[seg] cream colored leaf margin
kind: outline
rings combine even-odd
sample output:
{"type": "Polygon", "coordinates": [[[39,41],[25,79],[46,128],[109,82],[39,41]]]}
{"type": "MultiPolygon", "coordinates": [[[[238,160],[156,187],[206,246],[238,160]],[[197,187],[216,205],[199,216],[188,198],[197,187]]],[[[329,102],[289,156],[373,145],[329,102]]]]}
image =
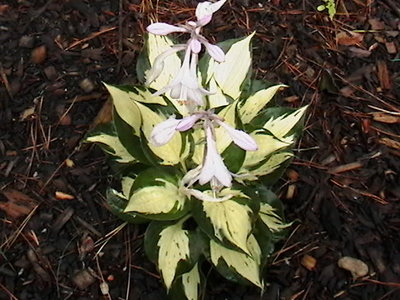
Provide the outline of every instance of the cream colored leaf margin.
{"type": "Polygon", "coordinates": [[[232,268],[239,274],[244,278],[248,280],[257,286],[263,289],[263,283],[260,277],[260,272],[261,250],[254,236],[252,235],[248,238],[247,245],[248,250],[249,248],[250,256],[231,249],[226,248],[211,239],[210,244],[210,250],[211,260],[214,265],[217,266],[220,259],[224,260],[228,267],[232,268]]]}
{"type": "Polygon", "coordinates": [[[288,223],[284,223],[281,217],[276,213],[276,209],[271,206],[270,204],[266,203],[261,203],[260,206],[260,210],[259,214],[262,221],[273,233],[279,232],[284,229],[291,226],[294,222],[288,223]]]}
{"type": "Polygon", "coordinates": [[[251,66],[251,62],[252,60],[251,55],[250,44],[251,40],[255,33],[253,33],[245,38],[233,44],[228,51],[225,56],[225,61],[221,63],[214,63],[214,77],[217,83],[224,93],[235,99],[239,98],[241,91],[241,86],[244,81],[251,66]]]}
{"type": "Polygon", "coordinates": [[[125,212],[136,212],[144,214],[150,214],[154,215],[171,212],[174,208],[178,210],[184,206],[186,200],[185,196],[180,193],[178,187],[171,183],[161,178],[157,180],[164,183],[164,185],[158,186],[150,186],[139,189],[134,192],[130,198],[127,207],[125,208],[125,212]]]}
{"type": "Polygon", "coordinates": [[[309,106],[305,106],[293,112],[288,115],[279,116],[279,117],[275,119],[271,118],[264,124],[263,128],[267,129],[268,130],[276,137],[281,139],[281,138],[285,137],[288,133],[301,119],[306,111],[308,107],[309,106]]]}
{"type": "Polygon", "coordinates": [[[190,254],[188,231],[182,229],[182,225],[185,220],[185,219],[173,225],[167,227],[160,232],[160,238],[157,244],[159,247],[158,265],[165,284],[168,290],[169,290],[173,281],[175,277],[177,265],[178,265],[179,261],[188,259],[190,254]]]}
{"type": "Polygon", "coordinates": [[[120,157],[115,160],[120,163],[132,163],[136,161],[136,160],[126,149],[121,143],[118,137],[116,136],[115,136],[102,133],[97,135],[91,136],[86,139],[86,141],[91,142],[100,143],[106,145],[114,151],[112,152],[108,151],[105,149],[106,152],[113,156],[120,157]]]}
{"type": "Polygon", "coordinates": [[[279,89],[286,87],[288,86],[282,84],[281,85],[277,85],[258,91],[253,95],[246,99],[243,105],[239,109],[239,113],[241,121],[245,124],[250,123],[257,115],[268,103],[273,97],[279,89]]]}
{"type": "Polygon", "coordinates": [[[238,204],[240,203],[230,200],[220,202],[203,202],[202,204],[204,212],[209,219],[214,229],[214,236],[223,242],[224,238],[241,249],[246,253],[250,253],[247,247],[247,240],[252,228],[251,221],[251,217],[252,210],[246,205],[238,204]]]}
{"type": "MultiPolygon", "coordinates": [[[[150,84],[150,87],[156,89],[154,90],[159,90],[171,83],[175,76],[178,72],[180,68],[181,64],[181,60],[175,52],[164,60],[164,66],[163,70],[158,78],[150,84]]],[[[165,51],[170,49],[174,44],[168,37],[149,34],[147,42],[147,53],[149,61],[152,66],[157,56],[165,51]]],[[[181,104],[175,99],[168,97],[178,111],[184,116],[188,114],[187,106],[181,104]]]]}
{"type": "Polygon", "coordinates": [[[195,264],[195,265],[191,271],[182,275],[182,283],[184,290],[184,292],[188,300],[197,300],[198,298],[198,294],[200,283],[200,276],[198,268],[198,264],[195,264]]]}
{"type": "Polygon", "coordinates": [[[160,164],[169,165],[174,165],[180,162],[180,157],[182,145],[182,140],[181,136],[179,132],[176,133],[170,141],[166,144],[162,146],[157,146],[153,145],[150,141],[151,134],[154,127],[158,124],[166,120],[164,116],[156,113],[147,107],[142,104],[136,103],[141,113],[142,118],[143,122],[141,127],[145,138],[149,141],[148,146],[154,154],[161,158],[164,161],[160,164]]]}
{"type": "Polygon", "coordinates": [[[138,136],[140,135],[140,128],[142,121],[141,114],[139,109],[135,101],[130,97],[129,93],[111,85],[104,84],[107,89],[111,95],[113,100],[114,107],[118,115],[128,124],[134,129],[134,134],[138,136]]]}

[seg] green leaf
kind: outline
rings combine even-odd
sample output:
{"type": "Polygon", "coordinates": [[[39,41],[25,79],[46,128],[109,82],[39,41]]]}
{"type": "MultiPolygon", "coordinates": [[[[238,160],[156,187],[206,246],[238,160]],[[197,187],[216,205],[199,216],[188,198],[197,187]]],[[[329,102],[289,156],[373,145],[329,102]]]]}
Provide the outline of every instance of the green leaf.
{"type": "MultiPolygon", "coordinates": [[[[171,140],[166,144],[162,146],[156,146],[149,142],[147,145],[155,155],[162,159],[161,164],[166,165],[174,165],[179,163],[181,158],[182,142],[182,138],[180,132],[177,132],[171,140]]],[[[139,108],[142,118],[143,122],[141,128],[145,137],[147,141],[150,141],[150,137],[154,127],[158,124],[166,120],[163,114],[158,114],[147,107],[143,104],[137,103],[137,107],[139,108]]]]}
{"type": "Polygon", "coordinates": [[[107,189],[106,195],[108,208],[112,213],[122,220],[126,222],[136,224],[140,224],[148,222],[148,220],[134,213],[128,213],[124,212],[125,209],[128,202],[124,195],[112,189],[107,189]]]}
{"type": "Polygon", "coordinates": [[[260,277],[261,250],[256,239],[253,235],[250,235],[248,239],[246,248],[249,248],[250,255],[245,254],[232,249],[227,248],[212,240],[210,242],[210,254],[211,262],[216,266],[218,271],[225,277],[228,279],[234,280],[236,276],[230,273],[236,273],[241,277],[261,288],[263,288],[264,285],[260,277]]]}
{"type": "Polygon", "coordinates": [[[260,213],[259,211],[260,218],[265,225],[269,228],[272,233],[278,233],[285,229],[289,227],[293,224],[293,222],[289,223],[285,223],[274,207],[268,203],[262,202],[260,205],[260,213]]]}
{"type": "MultiPolygon", "coordinates": [[[[168,290],[173,286],[175,291],[181,279],[192,281],[195,280],[193,270],[199,261],[204,249],[208,245],[209,241],[204,239],[204,235],[197,231],[187,230],[185,225],[188,220],[188,216],[176,222],[151,222],[145,233],[144,246],[146,254],[150,260],[156,263],[162,275],[165,284],[168,290]],[[182,275],[184,277],[178,277],[182,275]]],[[[189,290],[194,286],[185,286],[189,290]]]]}
{"type": "Polygon", "coordinates": [[[217,83],[214,78],[211,78],[209,82],[209,90],[215,93],[213,94],[208,96],[208,101],[209,107],[210,109],[219,107],[224,106],[229,104],[229,98],[225,95],[224,94],[221,89],[217,84],[217,83]]]}
{"type": "Polygon", "coordinates": [[[170,289],[168,294],[168,298],[172,300],[184,299],[191,300],[198,300],[199,298],[200,290],[202,285],[203,279],[199,269],[199,263],[196,263],[191,270],[176,277],[170,289]]]}
{"type": "Polygon", "coordinates": [[[258,130],[251,133],[250,135],[256,142],[259,147],[257,151],[247,151],[245,159],[242,168],[249,170],[254,167],[258,165],[266,159],[270,155],[274,152],[289,146],[293,144],[294,140],[294,136],[290,136],[280,139],[278,139],[262,130],[258,130]]]}
{"type": "Polygon", "coordinates": [[[241,181],[245,180],[254,181],[258,180],[260,176],[261,177],[272,173],[284,164],[285,162],[293,157],[293,153],[289,152],[278,152],[280,153],[273,154],[258,166],[249,168],[242,167],[238,173],[239,177],[237,179],[241,181]]]}
{"type": "Polygon", "coordinates": [[[144,104],[156,104],[160,105],[165,106],[168,104],[162,96],[154,96],[153,93],[148,88],[139,86],[140,87],[133,87],[131,88],[131,92],[129,92],[129,96],[134,100],[144,104]]]}
{"type": "Polygon", "coordinates": [[[231,143],[224,151],[221,156],[223,157],[224,163],[226,165],[230,172],[235,173],[239,171],[243,164],[246,155],[246,151],[242,149],[233,143],[231,143]]]}
{"type": "Polygon", "coordinates": [[[141,140],[139,136],[135,135],[132,127],[124,121],[122,119],[114,110],[113,116],[115,129],[121,143],[132,156],[139,162],[149,165],[151,164],[145,155],[142,149],[141,144],[141,140]]]}
{"type": "Polygon", "coordinates": [[[167,220],[172,220],[180,218],[187,213],[188,209],[186,203],[188,199],[179,191],[178,182],[178,174],[173,168],[150,168],[140,173],[135,180],[132,186],[129,202],[124,212],[133,212],[141,214],[142,216],[150,219],[167,220]]]}
{"type": "Polygon", "coordinates": [[[115,156],[117,162],[122,163],[133,163],[137,161],[127,150],[121,143],[118,137],[114,135],[110,135],[105,133],[93,135],[87,137],[85,141],[91,142],[98,143],[108,146],[103,148],[103,150],[110,155],[115,156]]]}
{"type": "Polygon", "coordinates": [[[182,282],[184,289],[185,294],[188,300],[197,300],[198,298],[200,283],[200,275],[199,273],[198,264],[196,264],[191,271],[182,275],[182,282]]]}
{"type": "Polygon", "coordinates": [[[287,135],[301,120],[308,107],[309,106],[304,107],[299,109],[289,114],[280,116],[275,118],[270,118],[262,127],[271,132],[274,136],[281,139],[287,135]]]}
{"type": "Polygon", "coordinates": [[[247,37],[233,44],[228,51],[225,56],[225,61],[221,63],[215,63],[214,68],[214,77],[217,83],[224,93],[235,99],[239,98],[241,91],[241,86],[246,78],[250,69],[252,60],[251,55],[250,43],[254,33],[247,37]]]}
{"type": "Polygon", "coordinates": [[[159,250],[158,265],[165,284],[168,290],[169,289],[175,276],[175,271],[180,260],[186,260],[189,256],[190,252],[189,247],[189,242],[188,231],[182,229],[182,221],[174,225],[167,227],[162,231],[160,233],[160,238],[158,242],[159,250]]]}
{"type": "Polygon", "coordinates": [[[261,201],[260,204],[260,214],[259,212],[260,220],[268,229],[272,234],[272,241],[276,242],[284,238],[287,233],[285,229],[293,224],[293,222],[287,224],[284,219],[283,206],[282,201],[278,198],[276,194],[271,191],[264,186],[259,185],[257,188],[258,194],[261,201]]]}
{"type": "MultiPolygon", "coordinates": [[[[164,66],[163,70],[158,78],[148,86],[156,90],[160,90],[170,84],[179,70],[181,66],[181,60],[178,55],[175,53],[166,58],[164,61],[164,66]]],[[[166,51],[170,49],[175,44],[168,37],[149,34],[147,38],[146,44],[147,56],[149,62],[152,67],[157,56],[166,51]]],[[[175,99],[173,99],[167,95],[167,96],[180,114],[184,116],[188,114],[188,110],[186,106],[180,103],[175,99]]]]}
{"type": "Polygon", "coordinates": [[[136,104],[136,102],[132,100],[128,92],[124,91],[117,87],[110,85],[104,84],[112,97],[114,106],[117,113],[121,118],[121,119],[132,127],[134,131],[134,134],[138,135],[140,131],[140,126],[142,121],[140,111],[136,104]]]}
{"type": "Polygon", "coordinates": [[[245,124],[250,123],[255,116],[266,106],[276,93],[278,90],[288,86],[280,84],[282,85],[277,85],[258,91],[247,99],[243,101],[243,105],[239,108],[239,112],[241,121],[245,124]]]}
{"type": "MultiPolygon", "coordinates": [[[[237,113],[236,111],[237,101],[223,108],[218,114],[218,116],[222,118],[226,124],[230,125],[231,127],[236,128],[236,119],[237,113]]],[[[232,143],[232,141],[229,135],[224,128],[220,127],[216,127],[218,128],[215,128],[215,132],[218,152],[221,153],[232,143]]]]}
{"type": "Polygon", "coordinates": [[[233,199],[221,202],[217,202],[195,201],[192,211],[194,217],[196,221],[205,233],[206,232],[211,238],[215,238],[222,242],[227,242],[247,253],[249,253],[247,246],[247,239],[251,231],[252,225],[252,210],[248,205],[241,203],[251,201],[247,196],[239,191],[224,189],[220,194],[221,197],[231,193],[237,195],[233,199]]]}

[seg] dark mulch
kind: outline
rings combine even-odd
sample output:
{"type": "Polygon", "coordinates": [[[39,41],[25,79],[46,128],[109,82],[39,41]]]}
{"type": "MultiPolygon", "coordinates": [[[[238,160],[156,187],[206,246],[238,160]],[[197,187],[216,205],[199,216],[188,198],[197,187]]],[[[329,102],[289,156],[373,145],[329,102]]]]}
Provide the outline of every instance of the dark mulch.
{"type": "MultiPolygon", "coordinates": [[[[231,1],[218,14],[206,32],[218,41],[257,31],[254,46],[254,67],[258,78],[290,85],[282,95],[282,105],[293,106],[310,105],[306,129],[296,151],[296,159],[277,189],[287,208],[288,220],[294,220],[293,232],[272,257],[267,279],[270,284],[263,297],[257,290],[228,283],[215,274],[209,277],[204,299],[400,299],[400,104],[400,63],[399,58],[400,4],[395,0],[373,1],[340,1],[338,17],[332,23],[325,13],[316,12],[319,0],[303,1],[272,0],[268,1],[231,1]],[[356,279],[336,264],[342,256],[356,257],[369,265],[369,275],[356,279]],[[349,35],[352,30],[359,30],[357,35],[349,35]]],[[[104,190],[112,179],[105,157],[97,147],[79,143],[93,125],[108,96],[100,83],[135,83],[135,61],[141,48],[143,32],[151,17],[157,16],[162,20],[174,23],[190,18],[197,1],[22,0],[0,2],[0,204],[1,208],[0,269],[0,299],[165,299],[164,291],[154,267],[144,256],[142,249],[143,227],[122,225],[105,207],[104,190]],[[101,282],[108,284],[110,294],[101,296],[101,282]]]]}

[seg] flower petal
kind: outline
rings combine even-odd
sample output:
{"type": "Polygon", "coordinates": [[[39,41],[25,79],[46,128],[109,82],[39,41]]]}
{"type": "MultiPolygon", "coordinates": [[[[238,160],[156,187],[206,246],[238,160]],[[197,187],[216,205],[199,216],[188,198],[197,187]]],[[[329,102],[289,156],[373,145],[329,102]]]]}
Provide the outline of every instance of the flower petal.
{"type": "Polygon", "coordinates": [[[153,81],[157,79],[163,70],[164,68],[164,60],[169,56],[179,51],[185,50],[186,49],[186,45],[184,45],[178,44],[165,51],[156,57],[152,65],[152,68],[147,72],[146,73],[146,85],[150,85],[153,81]]]}
{"type": "Polygon", "coordinates": [[[153,130],[151,134],[150,141],[156,146],[161,146],[167,144],[172,138],[176,131],[176,127],[180,121],[175,119],[175,116],[171,116],[170,118],[156,125],[153,130]]]}
{"type": "Polygon", "coordinates": [[[212,16],[213,13],[219,10],[226,1],[227,0],[221,0],[214,3],[208,1],[202,2],[198,4],[196,10],[196,14],[195,12],[198,21],[199,21],[208,16],[212,16]]]}
{"type": "Polygon", "coordinates": [[[188,116],[180,120],[179,124],[176,126],[176,130],[180,131],[184,131],[188,130],[193,127],[196,122],[203,117],[203,114],[199,113],[195,113],[195,114],[188,116]]]}
{"type": "Polygon", "coordinates": [[[153,34],[160,35],[166,35],[175,32],[188,32],[188,30],[184,28],[172,25],[165,23],[160,22],[158,23],[154,23],[150,25],[147,27],[147,31],[153,34]]]}
{"type": "Polygon", "coordinates": [[[201,185],[205,184],[210,181],[214,176],[218,181],[218,182],[227,187],[230,187],[232,184],[232,176],[231,174],[223,162],[222,158],[218,152],[212,131],[211,126],[213,125],[209,125],[206,129],[207,144],[206,147],[206,155],[202,169],[199,176],[199,182],[201,185]]]}
{"type": "Polygon", "coordinates": [[[225,59],[225,54],[221,48],[215,45],[211,44],[205,40],[206,41],[202,41],[205,46],[207,51],[212,58],[218,62],[223,62],[225,59]]]}
{"type": "Polygon", "coordinates": [[[189,46],[190,47],[192,52],[198,54],[201,50],[201,43],[196,39],[193,38],[188,42],[189,46]]]}
{"type": "Polygon", "coordinates": [[[192,196],[200,200],[208,202],[222,202],[228,200],[234,196],[235,195],[227,195],[221,198],[217,198],[207,193],[194,189],[189,189],[185,188],[184,191],[185,194],[189,196],[192,196]]]}
{"type": "Polygon", "coordinates": [[[256,151],[258,148],[257,144],[253,138],[248,134],[242,130],[238,130],[219,120],[215,120],[219,125],[225,129],[235,144],[241,148],[248,151],[256,151]]]}

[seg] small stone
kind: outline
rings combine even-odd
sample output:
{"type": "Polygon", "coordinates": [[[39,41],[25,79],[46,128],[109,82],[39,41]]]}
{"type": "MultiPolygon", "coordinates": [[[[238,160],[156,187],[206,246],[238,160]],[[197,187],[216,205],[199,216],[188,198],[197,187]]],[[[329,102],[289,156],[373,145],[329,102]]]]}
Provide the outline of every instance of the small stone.
{"type": "Polygon", "coordinates": [[[42,45],[32,50],[31,58],[33,63],[37,64],[41,64],[46,60],[47,56],[47,49],[45,45],[42,45]]]}
{"type": "Polygon", "coordinates": [[[352,257],[347,256],[340,258],[338,261],[338,266],[341,268],[351,272],[353,279],[356,279],[360,277],[366,276],[369,272],[368,265],[366,264],[362,261],[352,257]]]}
{"type": "Polygon", "coordinates": [[[84,78],[79,84],[79,85],[83,91],[87,92],[85,93],[89,93],[91,92],[95,89],[95,85],[94,84],[89,78],[84,78]]]}
{"type": "Polygon", "coordinates": [[[307,254],[302,257],[301,263],[307,270],[311,271],[315,270],[317,262],[317,260],[312,256],[307,254]]]}
{"type": "Polygon", "coordinates": [[[34,38],[31,36],[25,35],[21,37],[19,41],[19,46],[23,48],[33,48],[34,44],[34,38]]]}
{"type": "Polygon", "coordinates": [[[44,69],[44,72],[47,78],[51,81],[55,80],[58,76],[57,70],[56,70],[54,66],[49,66],[44,69]]]}
{"type": "Polygon", "coordinates": [[[77,287],[82,290],[86,289],[88,287],[93,284],[96,280],[96,279],[89,270],[85,269],[76,273],[72,278],[72,280],[77,287]]]}

